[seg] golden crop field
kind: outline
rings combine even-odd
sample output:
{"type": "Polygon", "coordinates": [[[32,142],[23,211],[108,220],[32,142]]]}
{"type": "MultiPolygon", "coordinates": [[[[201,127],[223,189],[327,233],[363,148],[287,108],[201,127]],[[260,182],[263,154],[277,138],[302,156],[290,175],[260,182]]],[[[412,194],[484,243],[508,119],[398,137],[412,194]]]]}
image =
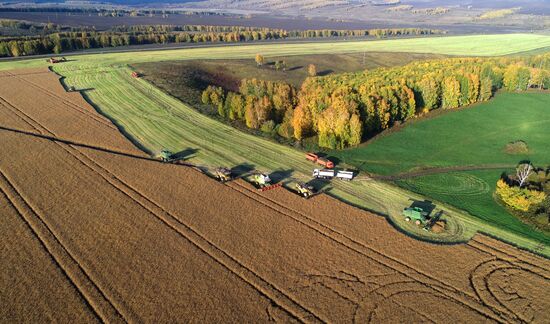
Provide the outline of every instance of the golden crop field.
{"type": "Polygon", "coordinates": [[[550,261],[482,235],[476,235],[468,243],[449,245],[421,242],[399,232],[384,218],[350,206],[322,194],[306,200],[282,188],[261,193],[242,179],[222,184],[194,169],[180,164],[160,163],[135,148],[109,120],[100,115],[77,93],[66,93],[56,75],[46,70],[0,72],[0,201],[3,261],[0,267],[0,322],[72,321],[77,322],[264,322],[273,321],[296,322],[448,322],[450,318],[465,322],[522,322],[545,323],[549,321],[550,261]]]}

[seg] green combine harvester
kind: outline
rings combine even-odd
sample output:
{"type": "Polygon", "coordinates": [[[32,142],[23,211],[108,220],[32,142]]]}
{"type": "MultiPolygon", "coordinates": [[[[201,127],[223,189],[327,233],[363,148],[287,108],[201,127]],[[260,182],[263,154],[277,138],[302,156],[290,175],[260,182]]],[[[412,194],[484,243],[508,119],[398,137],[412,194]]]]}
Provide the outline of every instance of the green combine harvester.
{"type": "Polygon", "coordinates": [[[172,155],[174,154],[170,151],[166,149],[164,149],[160,152],[159,157],[163,162],[168,162],[172,160],[172,155]]]}
{"type": "Polygon", "coordinates": [[[427,217],[429,213],[423,210],[422,208],[418,207],[408,207],[410,208],[405,208],[403,211],[403,215],[405,216],[405,220],[408,222],[413,222],[417,225],[426,225],[429,221],[427,217]]]}

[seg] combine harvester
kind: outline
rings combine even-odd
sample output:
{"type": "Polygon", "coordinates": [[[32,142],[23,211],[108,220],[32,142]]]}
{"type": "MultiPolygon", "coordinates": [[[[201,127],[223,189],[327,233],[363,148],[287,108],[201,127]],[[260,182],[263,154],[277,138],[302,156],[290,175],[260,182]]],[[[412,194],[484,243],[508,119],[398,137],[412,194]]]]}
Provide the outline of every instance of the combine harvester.
{"type": "Polygon", "coordinates": [[[228,168],[222,167],[215,169],[215,176],[220,182],[224,183],[232,180],[232,173],[230,169],[228,168]]]}
{"type": "Polygon", "coordinates": [[[298,193],[302,196],[307,199],[314,195],[314,187],[305,183],[301,182],[297,182],[299,183],[296,183],[296,189],[298,193]]]}
{"type": "Polygon", "coordinates": [[[336,171],[332,169],[314,169],[313,174],[312,176],[317,179],[334,179],[334,178],[343,180],[350,181],[354,178],[354,173],[350,171],[344,171],[340,170],[336,171]]]}
{"type": "Polygon", "coordinates": [[[439,233],[445,230],[445,222],[440,219],[444,212],[442,210],[438,212],[434,217],[430,217],[430,213],[426,211],[420,207],[411,207],[403,209],[403,216],[405,216],[405,221],[410,222],[414,222],[418,227],[422,226],[425,231],[431,231],[439,233]]]}
{"type": "Polygon", "coordinates": [[[261,173],[255,173],[253,177],[253,181],[262,192],[265,191],[271,190],[282,186],[282,183],[272,184],[272,182],[269,176],[269,175],[261,173]]]}
{"type": "Polygon", "coordinates": [[[333,169],[334,167],[334,163],[331,161],[325,158],[320,157],[316,154],[312,153],[307,153],[306,155],[306,159],[313,162],[318,164],[322,166],[327,169],[333,169]]]}
{"type": "Polygon", "coordinates": [[[163,162],[168,163],[173,161],[173,153],[170,151],[166,149],[164,149],[159,153],[158,158],[163,162]]]}

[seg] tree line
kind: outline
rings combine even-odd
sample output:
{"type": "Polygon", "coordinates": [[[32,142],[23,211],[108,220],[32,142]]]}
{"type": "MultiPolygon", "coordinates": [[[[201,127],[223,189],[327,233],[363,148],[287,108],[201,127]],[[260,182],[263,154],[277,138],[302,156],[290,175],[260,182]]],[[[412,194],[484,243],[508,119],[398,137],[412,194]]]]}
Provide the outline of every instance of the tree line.
{"type": "Polygon", "coordinates": [[[268,123],[283,137],[299,140],[316,135],[320,147],[338,149],[358,145],[365,137],[372,136],[384,130],[435,109],[454,109],[491,99],[495,91],[503,88],[509,91],[524,91],[530,88],[550,89],[550,54],[527,58],[454,58],[412,63],[404,66],[389,68],[380,68],[370,71],[306,78],[299,91],[284,83],[258,80],[243,80],[238,93],[225,93],[222,88],[210,87],[203,93],[203,102],[218,105],[220,115],[232,119],[244,119],[248,127],[257,129],[268,123]],[[284,105],[280,105],[281,98],[287,98],[284,105]],[[211,93],[216,93],[214,101],[211,93]],[[235,102],[228,105],[227,100],[235,102]]]}
{"type": "Polygon", "coordinates": [[[437,30],[412,28],[392,29],[348,30],[317,30],[289,31],[282,29],[261,28],[234,26],[220,26],[186,25],[179,26],[165,25],[152,25],[150,26],[123,26],[115,27],[109,31],[82,30],[72,31],[62,31],[34,36],[14,37],[7,39],[0,39],[0,57],[13,57],[52,53],[58,54],[63,52],[96,48],[101,48],[149,44],[188,43],[240,42],[294,38],[343,37],[373,36],[380,37],[406,35],[420,35],[442,33],[437,30]]]}

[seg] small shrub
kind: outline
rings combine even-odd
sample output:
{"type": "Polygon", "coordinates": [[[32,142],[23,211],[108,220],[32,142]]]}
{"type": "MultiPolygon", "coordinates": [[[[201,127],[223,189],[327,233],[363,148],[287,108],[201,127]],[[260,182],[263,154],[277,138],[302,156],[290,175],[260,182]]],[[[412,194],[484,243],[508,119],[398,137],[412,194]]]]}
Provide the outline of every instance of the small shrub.
{"type": "Polygon", "coordinates": [[[506,144],[505,149],[504,148],[505,153],[514,155],[517,154],[525,154],[529,153],[529,148],[526,142],[521,140],[517,140],[506,144]]]}
{"type": "Polygon", "coordinates": [[[265,122],[264,122],[260,128],[261,131],[267,134],[273,134],[275,130],[275,123],[273,120],[269,120],[265,122]]]}

